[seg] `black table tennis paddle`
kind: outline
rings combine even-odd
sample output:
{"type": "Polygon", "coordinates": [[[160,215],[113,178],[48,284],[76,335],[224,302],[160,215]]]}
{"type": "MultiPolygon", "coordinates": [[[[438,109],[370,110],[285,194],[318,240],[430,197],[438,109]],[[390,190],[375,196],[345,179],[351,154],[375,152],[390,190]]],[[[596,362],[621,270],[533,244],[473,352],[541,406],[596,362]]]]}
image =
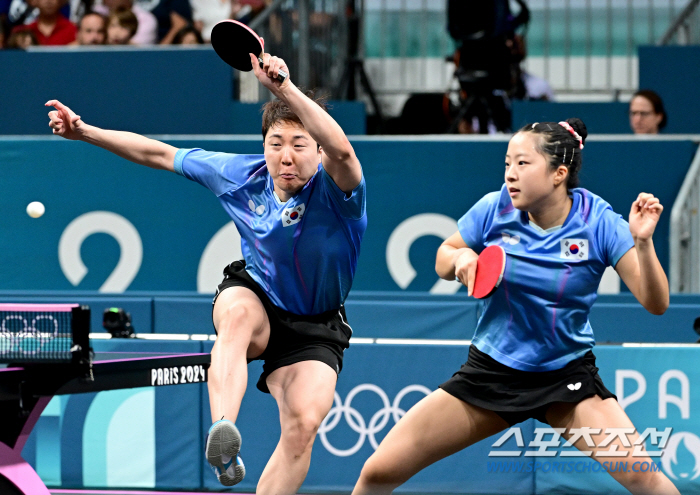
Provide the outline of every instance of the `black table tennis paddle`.
{"type": "MultiPolygon", "coordinates": [[[[264,42],[254,31],[244,24],[235,20],[223,20],[216,24],[212,30],[211,41],[213,48],[223,61],[232,67],[238,70],[247,72],[252,70],[252,67],[249,53],[257,54],[261,69],[263,66],[263,61],[261,57],[264,50],[264,42]]],[[[289,75],[283,71],[279,71],[277,81],[284,82],[289,75]]]]}

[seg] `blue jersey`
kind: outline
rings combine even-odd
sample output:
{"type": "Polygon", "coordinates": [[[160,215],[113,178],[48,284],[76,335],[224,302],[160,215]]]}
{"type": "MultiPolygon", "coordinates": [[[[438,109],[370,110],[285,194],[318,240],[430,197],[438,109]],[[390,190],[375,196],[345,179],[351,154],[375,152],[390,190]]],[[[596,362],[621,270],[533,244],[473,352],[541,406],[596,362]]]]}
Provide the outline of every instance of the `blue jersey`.
{"type": "Polygon", "coordinates": [[[273,181],[268,171],[263,155],[242,155],[181,149],[176,154],[174,164],[176,172],[207,187],[216,195],[234,222],[242,239],[241,244],[247,271],[277,307],[296,314],[312,315],[339,308],[344,302],[350,290],[359,256],[361,242],[366,226],[364,177],[349,196],[339,189],[320,163],[317,172],[297,194],[284,204],[275,194],[273,181]]]}
{"type": "Polygon", "coordinates": [[[573,201],[571,211],[561,228],[543,230],[529,221],[528,213],[514,208],[505,185],[500,191],[488,194],[473,206],[458,222],[459,232],[468,246],[479,254],[488,245],[501,245],[508,254],[502,284],[486,302],[473,339],[473,345],[499,362],[515,369],[527,371],[543,371],[560,369],[592,348],[595,342],[588,316],[591,307],[596,299],[598,286],[606,266],[615,266],[619,260],[634,244],[627,222],[599,197],[582,188],[573,189],[570,193],[573,201]]]}

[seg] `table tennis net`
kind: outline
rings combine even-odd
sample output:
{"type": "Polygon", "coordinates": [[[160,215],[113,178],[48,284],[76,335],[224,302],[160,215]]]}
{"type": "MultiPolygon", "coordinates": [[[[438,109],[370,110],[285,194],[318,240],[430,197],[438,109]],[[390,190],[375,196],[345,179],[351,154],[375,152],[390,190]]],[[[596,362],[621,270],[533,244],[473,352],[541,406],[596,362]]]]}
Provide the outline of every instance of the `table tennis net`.
{"type": "Polygon", "coordinates": [[[75,304],[0,304],[0,363],[49,362],[76,362],[89,351],[89,307],[75,304]]]}

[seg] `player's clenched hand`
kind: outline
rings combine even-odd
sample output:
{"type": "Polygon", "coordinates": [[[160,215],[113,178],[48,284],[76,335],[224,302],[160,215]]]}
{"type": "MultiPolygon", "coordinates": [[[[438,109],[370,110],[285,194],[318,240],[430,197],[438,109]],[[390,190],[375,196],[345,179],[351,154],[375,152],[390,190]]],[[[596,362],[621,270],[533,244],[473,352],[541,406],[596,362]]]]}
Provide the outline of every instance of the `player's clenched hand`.
{"type": "Polygon", "coordinates": [[[664,207],[660,203],[659,199],[652,194],[646,193],[640,193],[632,205],[629,218],[630,230],[634,239],[643,241],[651,238],[655,229],[664,207]]]}
{"type": "Polygon", "coordinates": [[[74,113],[71,109],[57,100],[50,100],[44,105],[48,107],[53,107],[57,110],[50,111],[48,115],[50,119],[49,126],[53,129],[53,134],[58,135],[71,140],[77,140],[81,139],[83,129],[81,127],[84,125],[80,117],[74,113]]]}
{"type": "Polygon", "coordinates": [[[290,81],[289,70],[285,61],[279,57],[273,56],[264,52],[261,56],[263,60],[263,67],[260,68],[258,59],[254,54],[250,54],[253,71],[260,82],[267,88],[274,93],[275,90],[288,86],[290,81]],[[282,84],[277,78],[281,70],[289,75],[282,84]]]}
{"type": "Polygon", "coordinates": [[[460,251],[455,260],[455,278],[468,288],[468,296],[471,296],[473,291],[477,265],[478,255],[471,249],[468,248],[460,251]]]}

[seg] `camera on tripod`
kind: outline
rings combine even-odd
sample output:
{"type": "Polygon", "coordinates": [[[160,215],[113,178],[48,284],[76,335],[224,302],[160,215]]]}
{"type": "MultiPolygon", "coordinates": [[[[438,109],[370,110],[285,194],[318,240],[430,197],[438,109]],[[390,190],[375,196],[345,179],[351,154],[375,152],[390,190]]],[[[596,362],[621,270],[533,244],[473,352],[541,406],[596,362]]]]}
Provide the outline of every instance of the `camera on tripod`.
{"type": "Polygon", "coordinates": [[[511,116],[509,95],[513,92],[516,82],[513,71],[514,64],[520,63],[515,57],[512,48],[516,29],[529,21],[529,10],[523,0],[517,0],[522,9],[516,18],[510,12],[509,0],[448,0],[448,29],[450,34],[459,44],[454,57],[455,75],[460,87],[460,106],[450,130],[455,133],[462,121],[477,120],[479,133],[487,133],[490,125],[494,126],[498,132],[510,132],[511,116]]]}

